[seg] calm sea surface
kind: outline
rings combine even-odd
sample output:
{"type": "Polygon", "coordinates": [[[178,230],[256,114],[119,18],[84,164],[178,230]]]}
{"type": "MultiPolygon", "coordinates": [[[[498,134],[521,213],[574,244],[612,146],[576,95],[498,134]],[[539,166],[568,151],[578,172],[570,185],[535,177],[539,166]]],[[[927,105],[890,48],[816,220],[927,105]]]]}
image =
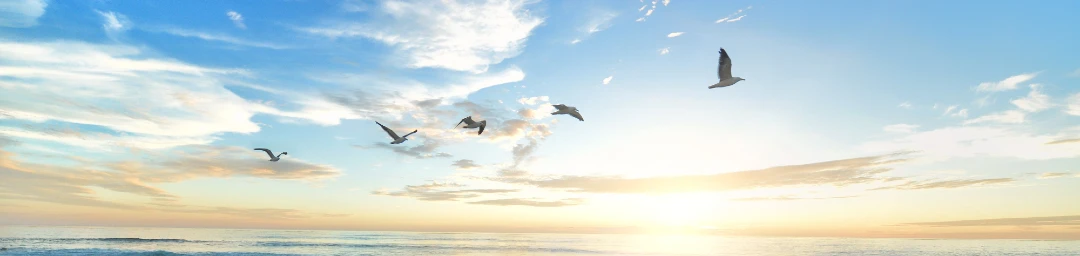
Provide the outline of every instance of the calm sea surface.
{"type": "Polygon", "coordinates": [[[774,238],[655,235],[508,234],[472,233],[439,233],[269,230],[151,228],[79,227],[40,227],[0,226],[0,248],[0,255],[732,255],[755,256],[820,255],[907,255],[915,256],[958,255],[1080,255],[1080,241],[991,240],[854,239],[842,238],[774,238]]]}

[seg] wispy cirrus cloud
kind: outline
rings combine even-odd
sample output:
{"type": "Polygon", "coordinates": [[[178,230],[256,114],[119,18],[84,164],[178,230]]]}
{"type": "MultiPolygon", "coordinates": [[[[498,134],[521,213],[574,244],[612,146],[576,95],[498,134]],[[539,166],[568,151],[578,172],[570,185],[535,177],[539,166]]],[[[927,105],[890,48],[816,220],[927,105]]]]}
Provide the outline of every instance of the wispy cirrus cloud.
{"type": "Polygon", "coordinates": [[[1080,138],[1074,138],[1072,139],[1064,139],[1051,141],[1046,143],[1048,145],[1060,144],[1075,143],[1080,143],[1080,138]]]}
{"type": "Polygon", "coordinates": [[[992,123],[1009,124],[1019,124],[1024,123],[1026,119],[1026,115],[1024,112],[1017,110],[1009,110],[1006,111],[990,114],[971,119],[965,121],[964,124],[992,123]]]}
{"type": "Polygon", "coordinates": [[[727,23],[739,21],[747,15],[743,14],[743,12],[752,9],[752,5],[742,9],[737,10],[736,12],[729,15],[714,22],[715,23],[722,23],[727,22],[727,23]]]}
{"type": "Polygon", "coordinates": [[[1037,72],[1033,72],[1031,73],[1027,73],[1011,76],[1000,81],[996,82],[982,82],[976,87],[976,91],[983,92],[995,92],[1012,90],[1017,88],[1019,84],[1020,84],[1035,78],[1039,73],[1037,72]]]}
{"type": "Polygon", "coordinates": [[[927,161],[938,161],[956,158],[991,157],[997,157],[1030,160],[1042,160],[1068,158],[1080,156],[1080,144],[1070,144],[1048,145],[1048,142],[1062,137],[1057,134],[1039,134],[1013,128],[989,126],[955,126],[920,131],[904,135],[898,138],[863,143],[860,148],[869,152],[891,152],[904,150],[917,151],[921,155],[920,159],[927,161]]]}
{"type": "Polygon", "coordinates": [[[94,196],[93,187],[150,198],[155,205],[175,205],[179,197],[154,185],[168,183],[174,183],[199,178],[250,177],[287,180],[322,180],[338,176],[341,172],[332,166],[309,163],[299,159],[290,158],[274,163],[265,160],[265,153],[244,148],[213,146],[190,146],[175,149],[148,159],[137,159],[110,161],[83,159],[76,165],[20,161],[12,151],[0,150],[0,175],[5,181],[0,187],[0,199],[25,200],[71,205],[129,209],[144,208],[148,206],[129,203],[108,201],[94,196]]]}
{"type": "Polygon", "coordinates": [[[503,194],[517,192],[517,189],[453,189],[465,186],[457,183],[444,183],[432,182],[432,183],[420,185],[407,185],[403,190],[399,191],[377,190],[371,193],[375,195],[379,195],[414,198],[419,200],[428,201],[456,201],[462,199],[469,199],[479,197],[486,194],[503,194]]]}
{"type": "Polygon", "coordinates": [[[489,66],[518,55],[533,29],[542,24],[544,19],[534,15],[526,8],[530,1],[520,0],[491,0],[472,2],[452,0],[435,2],[411,1],[385,1],[377,8],[388,20],[376,20],[369,23],[333,22],[324,25],[299,28],[303,32],[330,38],[362,37],[372,39],[394,47],[405,56],[401,64],[411,68],[440,68],[477,73],[487,72],[489,66]]]}
{"type": "Polygon", "coordinates": [[[949,221],[933,222],[923,222],[905,223],[901,225],[939,227],[981,226],[1058,226],[1056,225],[1073,226],[1080,225],[1080,215],[1071,215],[1069,216],[1028,217],[1020,218],[1006,218],[984,219],[949,221]]]}
{"type": "Polygon", "coordinates": [[[1076,93],[1068,97],[1065,110],[1064,110],[1067,114],[1076,116],[1080,116],[1080,93],[1076,93]]]}
{"type": "Polygon", "coordinates": [[[175,36],[184,37],[196,38],[208,41],[212,41],[244,46],[263,48],[279,50],[294,48],[290,46],[272,43],[251,41],[223,34],[203,32],[180,28],[172,27],[149,27],[141,29],[150,32],[163,33],[175,36]]]}
{"type": "Polygon", "coordinates": [[[6,27],[23,28],[36,26],[38,18],[45,14],[48,3],[46,0],[12,0],[0,2],[0,27],[6,27]]]}
{"type": "Polygon", "coordinates": [[[1010,178],[993,178],[991,179],[965,179],[943,180],[917,181],[908,181],[900,184],[882,187],[871,189],[874,190],[911,190],[934,189],[946,189],[987,185],[1011,183],[1017,180],[1010,178]]]}
{"type": "Polygon", "coordinates": [[[817,200],[834,199],[838,199],[853,198],[858,196],[846,196],[824,197],[803,197],[791,195],[780,195],[782,196],[762,197],[752,197],[734,198],[729,200],[736,201],[782,201],[805,200],[817,200]]]}
{"type": "Polygon", "coordinates": [[[883,127],[883,130],[887,132],[896,133],[911,133],[915,131],[919,126],[920,125],[904,124],[892,124],[894,125],[890,125],[883,127]]]}
{"type": "Polygon", "coordinates": [[[229,11],[224,14],[233,22],[236,27],[241,29],[245,29],[247,28],[244,22],[243,16],[239,13],[234,11],[229,11]]]}
{"type": "Polygon", "coordinates": [[[577,44],[593,34],[609,28],[613,25],[612,20],[618,16],[618,13],[607,10],[595,10],[589,13],[588,21],[578,29],[582,35],[572,40],[570,44],[577,44]]]}
{"type": "Polygon", "coordinates": [[[481,165],[477,164],[472,160],[466,159],[461,159],[451,164],[451,166],[455,167],[459,170],[470,170],[475,169],[481,167],[481,165]]]}
{"type": "Polygon", "coordinates": [[[1040,91],[1041,85],[1037,84],[1030,85],[1031,91],[1024,97],[1013,100],[1011,103],[1021,110],[1028,112],[1039,112],[1053,107],[1049,96],[1040,91]]]}
{"type": "MultiPolygon", "coordinates": [[[[280,110],[263,101],[243,98],[225,88],[230,81],[250,79],[250,71],[240,69],[197,66],[172,59],[152,57],[145,49],[119,44],[93,44],[69,41],[41,41],[19,42],[0,41],[0,87],[1,92],[9,97],[0,98],[2,118],[30,122],[52,121],[73,124],[99,126],[109,129],[99,133],[127,133],[122,135],[113,134],[112,139],[120,139],[139,144],[149,142],[203,144],[213,141],[222,133],[252,133],[260,130],[260,125],[250,120],[255,114],[263,114],[292,118],[328,125],[339,119],[323,120],[334,116],[319,112],[307,100],[312,96],[296,93],[279,95],[284,102],[297,102],[305,111],[280,110]]],[[[16,136],[25,137],[42,135],[23,132],[16,136]]]]}
{"type": "Polygon", "coordinates": [[[469,202],[469,204],[504,206],[521,206],[544,207],[557,207],[572,206],[582,204],[584,200],[580,198],[574,198],[554,200],[531,199],[521,198],[510,198],[506,199],[495,199],[469,202]]]}
{"type": "MultiPolygon", "coordinates": [[[[642,22],[644,21],[656,11],[659,2],[655,0],[653,0],[648,4],[644,5],[640,8],[637,10],[640,12],[644,11],[645,12],[642,16],[635,20],[637,22],[642,22]],[[648,8],[648,10],[645,9],[648,8]]],[[[668,0],[664,0],[662,7],[663,6],[667,6],[670,1],[668,0]]]]}
{"type": "Polygon", "coordinates": [[[1043,173],[1038,176],[1039,179],[1052,179],[1057,178],[1068,177],[1072,175],[1072,173],[1064,172],[1046,172],[1048,173],[1043,173]]]}
{"type": "Polygon", "coordinates": [[[132,28],[133,24],[125,15],[119,13],[111,12],[96,11],[103,19],[103,23],[102,27],[105,32],[110,38],[117,39],[119,34],[132,28]]]}
{"type": "Polygon", "coordinates": [[[672,38],[680,36],[685,33],[683,32],[672,32],[667,35],[668,38],[672,38]]]}
{"type": "Polygon", "coordinates": [[[550,189],[565,189],[577,192],[600,193],[628,193],[632,194],[649,193],[676,193],[718,191],[727,191],[803,185],[825,185],[842,186],[875,182],[886,179],[877,175],[890,171],[887,165],[907,161],[901,157],[909,153],[893,154],[846,159],[799,165],[780,166],[757,170],[713,174],[634,178],[590,176],[567,176],[545,179],[519,179],[514,182],[550,189]]]}

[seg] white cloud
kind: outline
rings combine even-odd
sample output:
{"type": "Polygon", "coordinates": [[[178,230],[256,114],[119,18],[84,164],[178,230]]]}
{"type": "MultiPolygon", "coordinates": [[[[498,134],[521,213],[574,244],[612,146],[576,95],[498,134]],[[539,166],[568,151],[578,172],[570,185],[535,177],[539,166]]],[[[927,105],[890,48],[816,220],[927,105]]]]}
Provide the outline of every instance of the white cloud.
{"type": "Polygon", "coordinates": [[[736,12],[729,15],[714,22],[716,23],[733,22],[735,22],[739,21],[743,18],[747,15],[739,15],[743,12],[752,8],[752,6],[745,7],[747,8],[737,10],[736,12]]]}
{"type": "Polygon", "coordinates": [[[610,83],[612,81],[613,77],[614,76],[610,76],[603,79],[603,84],[606,85],[610,83]]]}
{"type": "Polygon", "coordinates": [[[948,106],[944,112],[943,115],[948,115],[953,111],[957,109],[959,107],[956,105],[950,105],[952,106],[948,106]]]}
{"type": "Polygon", "coordinates": [[[908,102],[904,102],[900,104],[899,103],[898,107],[908,109],[910,109],[914,106],[908,102]]]}
{"type": "MultiPolygon", "coordinates": [[[[958,105],[953,105],[946,107],[946,108],[942,115],[966,118],[968,115],[968,111],[966,108],[957,110],[958,109],[958,105]],[[955,112],[953,111],[956,110],[955,112]]],[[[935,103],[935,108],[936,110],[937,106],[935,103]]]]}
{"type": "Polygon", "coordinates": [[[669,38],[677,37],[685,33],[683,32],[674,32],[670,33],[666,36],[669,38]]]}
{"type": "MultiPolygon", "coordinates": [[[[646,12],[643,16],[635,20],[637,22],[641,22],[646,20],[646,17],[651,16],[657,8],[657,1],[651,1],[651,6],[646,12]]],[[[639,12],[645,9],[645,8],[650,5],[646,4],[648,5],[642,6],[639,10],[639,12]]],[[[664,2],[667,3],[667,1],[664,2]]],[[[666,6],[666,4],[663,5],[666,6]]]]}
{"type": "Polygon", "coordinates": [[[213,34],[177,28],[149,28],[151,29],[144,29],[151,32],[160,32],[170,34],[175,36],[199,38],[200,39],[210,41],[216,41],[245,46],[274,49],[286,49],[290,47],[276,44],[259,42],[254,42],[241,39],[226,35],[217,34],[213,34]]]}
{"type": "Polygon", "coordinates": [[[638,11],[640,11],[638,12],[642,11],[647,7],[649,6],[647,5],[642,5],[644,6],[640,7],[638,11]]]}
{"type": "Polygon", "coordinates": [[[1080,69],[1078,69],[1074,71],[1069,74],[1071,76],[1076,77],[1080,77],[1080,69]]]}
{"type": "Polygon", "coordinates": [[[581,37],[575,39],[570,42],[572,44],[576,44],[593,34],[604,30],[612,26],[611,21],[619,15],[615,12],[604,10],[597,10],[591,12],[589,15],[589,20],[578,29],[582,33],[581,37]]]}
{"type": "Polygon", "coordinates": [[[1067,104],[1065,112],[1071,115],[1080,116],[1080,93],[1078,93],[1071,96],[1067,99],[1067,104]]]}
{"type": "Polygon", "coordinates": [[[1032,112],[1037,112],[1042,111],[1048,109],[1052,106],[1049,96],[1040,92],[1040,84],[1030,84],[1031,90],[1026,97],[1021,98],[1011,101],[1012,104],[1025,111],[1032,112]]]}
{"type": "Polygon", "coordinates": [[[861,148],[870,152],[892,152],[909,150],[918,151],[929,161],[938,161],[953,158],[982,157],[995,157],[1014,158],[1032,160],[1041,160],[1061,158],[1068,158],[1080,156],[1080,143],[1050,145],[1046,142],[1061,138],[1062,136],[1033,134],[1007,128],[982,126],[963,126],[959,127],[949,127],[913,133],[905,135],[899,139],[864,143],[861,148]]]}
{"type": "Polygon", "coordinates": [[[1038,72],[1034,72],[1032,73],[1028,73],[1012,76],[998,82],[984,82],[979,84],[976,90],[982,92],[991,92],[1004,91],[1016,89],[1018,84],[1028,81],[1034,78],[1038,75],[1038,72]]]}
{"type": "Polygon", "coordinates": [[[660,55],[664,55],[669,53],[670,51],[670,47],[666,47],[664,48],[663,48],[659,50],[658,50],[660,55]]]}
{"type": "MultiPolygon", "coordinates": [[[[316,74],[311,77],[317,81],[345,86],[343,90],[326,91],[324,95],[306,98],[297,102],[302,106],[299,112],[274,113],[282,116],[309,119],[321,124],[337,125],[343,119],[357,119],[381,116],[399,116],[409,111],[423,110],[414,103],[421,101],[440,100],[437,105],[456,99],[462,99],[475,92],[489,87],[523,80],[526,74],[514,65],[502,71],[470,76],[443,85],[427,84],[408,79],[381,79],[368,75],[316,74]],[[353,87],[360,82],[369,85],[362,88],[353,87]]],[[[423,113],[414,113],[413,118],[420,118],[423,113]]]]}
{"type": "Polygon", "coordinates": [[[988,122],[992,123],[1015,124],[1019,124],[1025,122],[1026,113],[1016,110],[1011,110],[982,116],[974,119],[966,120],[963,124],[969,124],[986,123],[988,122]]]}
{"type": "MultiPolygon", "coordinates": [[[[5,97],[0,98],[0,106],[6,118],[21,119],[32,122],[51,121],[101,126],[127,135],[117,135],[106,140],[159,144],[165,146],[188,143],[201,144],[211,141],[220,133],[252,133],[260,130],[259,125],[249,119],[257,113],[284,114],[310,119],[309,114],[284,112],[261,103],[244,99],[227,90],[221,80],[225,77],[247,74],[242,70],[236,70],[200,67],[170,59],[149,58],[140,48],[118,45],[99,45],[66,41],[52,42],[0,42],[0,88],[4,89],[5,97]]],[[[21,133],[22,137],[37,135],[21,133]]]]}
{"type": "Polygon", "coordinates": [[[666,6],[670,3],[670,0],[663,0],[663,5],[666,6]]]}
{"type": "Polygon", "coordinates": [[[518,102],[524,105],[534,105],[549,101],[549,97],[547,96],[538,96],[536,97],[522,98],[518,99],[518,102]]]}
{"type": "Polygon", "coordinates": [[[911,133],[915,131],[919,126],[920,125],[902,124],[892,124],[894,125],[889,125],[884,127],[883,130],[887,132],[896,133],[911,133]]]}
{"type": "Polygon", "coordinates": [[[107,12],[95,11],[104,18],[104,23],[102,26],[108,36],[115,38],[118,34],[131,28],[132,24],[124,15],[117,13],[111,12],[107,12]]]}
{"type": "Polygon", "coordinates": [[[242,29],[246,29],[246,25],[244,23],[243,17],[240,13],[233,11],[228,11],[227,13],[226,11],[226,16],[233,22],[235,26],[242,29]]]}
{"type": "Polygon", "coordinates": [[[392,20],[378,20],[371,23],[338,23],[323,27],[300,28],[305,32],[332,38],[345,37],[365,37],[393,46],[405,55],[404,65],[413,68],[431,67],[478,73],[486,72],[489,66],[518,55],[524,46],[533,29],[543,23],[543,18],[534,16],[524,7],[532,1],[518,0],[489,0],[476,3],[451,0],[434,2],[428,1],[384,1],[379,9],[392,20]]]}
{"type": "Polygon", "coordinates": [[[341,5],[342,10],[349,12],[365,12],[371,9],[371,5],[363,0],[344,0],[341,5]]]}
{"type": "Polygon", "coordinates": [[[968,109],[962,109],[951,115],[955,117],[967,118],[968,116],[968,109]]]}
{"type": "Polygon", "coordinates": [[[37,25],[37,19],[44,14],[48,5],[47,1],[43,0],[8,0],[4,1],[0,1],[0,27],[12,27],[19,28],[32,27],[37,25]]]}
{"type": "Polygon", "coordinates": [[[598,12],[591,14],[592,18],[580,29],[588,35],[602,31],[608,28],[612,25],[610,21],[619,15],[613,12],[607,11],[596,11],[598,12]]]}

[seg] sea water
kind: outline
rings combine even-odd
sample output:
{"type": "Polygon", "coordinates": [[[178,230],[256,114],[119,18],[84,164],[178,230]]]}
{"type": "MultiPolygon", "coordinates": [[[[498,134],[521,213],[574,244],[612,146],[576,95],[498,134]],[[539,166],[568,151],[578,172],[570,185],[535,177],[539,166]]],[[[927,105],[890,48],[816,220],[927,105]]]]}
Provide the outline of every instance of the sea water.
{"type": "Polygon", "coordinates": [[[1020,255],[1080,255],[1080,241],[1010,240],[887,239],[743,237],[692,235],[525,234],[489,233],[446,233],[230,229],[162,228],[0,226],[0,248],[0,255],[729,255],[752,256],[825,255],[895,255],[928,256],[990,255],[997,256],[1020,255]]]}

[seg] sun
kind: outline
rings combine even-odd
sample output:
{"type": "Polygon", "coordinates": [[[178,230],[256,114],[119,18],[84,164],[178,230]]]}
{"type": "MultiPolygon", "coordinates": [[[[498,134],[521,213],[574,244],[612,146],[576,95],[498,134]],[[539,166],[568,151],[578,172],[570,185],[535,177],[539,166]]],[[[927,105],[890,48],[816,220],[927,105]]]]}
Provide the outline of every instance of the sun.
{"type": "Polygon", "coordinates": [[[654,196],[650,199],[651,203],[644,205],[653,225],[660,228],[682,228],[704,226],[711,218],[718,217],[714,214],[719,206],[717,200],[709,200],[708,197],[695,195],[687,195],[666,195],[654,196]]]}

